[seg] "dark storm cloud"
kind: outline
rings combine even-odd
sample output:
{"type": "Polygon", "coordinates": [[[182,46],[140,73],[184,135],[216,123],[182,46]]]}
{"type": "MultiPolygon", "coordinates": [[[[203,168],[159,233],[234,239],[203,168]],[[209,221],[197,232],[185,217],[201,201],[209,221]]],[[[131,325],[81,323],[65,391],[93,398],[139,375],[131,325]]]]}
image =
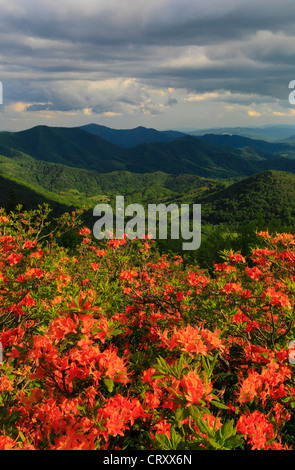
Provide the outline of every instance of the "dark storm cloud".
{"type": "Polygon", "coordinates": [[[295,6],[292,0],[284,0],[279,3],[272,0],[253,1],[235,0],[212,1],[174,0],[163,0],[144,2],[140,0],[115,1],[53,2],[28,1],[12,1],[11,6],[8,10],[4,7],[1,24],[1,31],[11,33],[11,30],[28,36],[79,43],[119,45],[137,44],[152,45],[189,45],[193,44],[206,45],[235,38],[244,38],[259,30],[269,30],[274,32],[283,30],[287,30],[292,34],[295,6]]]}
{"type": "MultiPolygon", "coordinates": [[[[54,0],[50,2],[31,0],[0,0],[0,77],[5,87],[7,103],[17,101],[30,102],[26,109],[31,111],[44,109],[65,110],[91,108],[100,112],[123,112],[124,104],[130,110],[137,108],[154,114],[158,113],[160,104],[150,90],[168,88],[181,89],[188,93],[204,93],[216,90],[227,90],[234,94],[257,95],[256,102],[261,97],[284,100],[287,95],[286,86],[294,76],[295,41],[294,34],[295,2],[290,0],[275,1],[271,0],[151,0],[147,2],[142,0],[54,0]],[[90,81],[101,83],[96,87],[89,86],[90,81]]],[[[180,100],[169,92],[162,101],[162,108],[178,104],[180,100]]],[[[232,95],[225,98],[230,102],[232,95]]]]}

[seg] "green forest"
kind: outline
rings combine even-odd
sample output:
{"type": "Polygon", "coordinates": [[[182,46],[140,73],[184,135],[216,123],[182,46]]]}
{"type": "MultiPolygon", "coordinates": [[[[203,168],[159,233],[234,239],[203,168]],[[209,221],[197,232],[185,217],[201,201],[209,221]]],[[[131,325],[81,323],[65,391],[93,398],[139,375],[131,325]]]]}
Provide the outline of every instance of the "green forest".
{"type": "MultiPolygon", "coordinates": [[[[295,176],[293,172],[295,148],[291,142],[268,142],[240,136],[229,136],[207,135],[201,137],[164,133],[138,128],[134,133],[120,134],[91,126],[91,133],[82,128],[52,128],[45,126],[38,126],[24,132],[0,132],[0,174],[1,182],[0,205],[9,211],[20,204],[26,209],[35,209],[37,204],[47,203],[51,208],[53,218],[69,210],[84,208],[84,222],[91,230],[94,224],[93,209],[98,203],[107,203],[114,207],[116,195],[124,195],[126,204],[138,203],[147,208],[148,204],[201,204],[202,224],[201,247],[195,252],[182,253],[185,259],[195,261],[205,268],[219,260],[222,251],[231,247],[248,254],[257,230],[264,230],[293,232],[295,212],[295,176]],[[113,141],[108,141],[93,133],[98,131],[113,141]]],[[[182,240],[171,240],[159,240],[160,249],[178,254],[182,252],[182,240]]],[[[60,240],[68,248],[76,242],[77,235],[72,231],[60,240]]]]}

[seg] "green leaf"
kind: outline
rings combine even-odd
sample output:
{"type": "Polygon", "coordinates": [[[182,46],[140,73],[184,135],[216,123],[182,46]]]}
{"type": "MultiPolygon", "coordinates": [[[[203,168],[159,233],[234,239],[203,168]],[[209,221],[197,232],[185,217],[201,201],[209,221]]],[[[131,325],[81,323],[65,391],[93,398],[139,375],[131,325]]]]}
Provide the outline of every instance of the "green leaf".
{"type": "Polygon", "coordinates": [[[239,435],[234,435],[230,437],[224,442],[224,447],[226,447],[228,449],[233,449],[241,446],[244,442],[243,436],[239,435]]]}
{"type": "Polygon", "coordinates": [[[180,357],[177,368],[178,378],[179,379],[180,379],[184,369],[184,365],[185,361],[183,353],[180,357]]]}
{"type": "Polygon", "coordinates": [[[167,376],[166,375],[166,374],[158,372],[159,373],[154,373],[152,376],[153,379],[161,379],[167,376]]]}
{"type": "Polygon", "coordinates": [[[181,421],[185,419],[189,416],[190,416],[190,412],[189,408],[184,408],[180,407],[179,409],[178,407],[175,413],[175,418],[177,422],[181,421]]]}
{"type": "Polygon", "coordinates": [[[188,409],[192,418],[196,420],[198,420],[200,417],[200,412],[197,406],[193,405],[191,405],[188,409]]]}
{"type": "Polygon", "coordinates": [[[25,437],[22,431],[19,430],[19,436],[22,442],[24,443],[25,441],[25,437]]]}
{"type": "Polygon", "coordinates": [[[234,429],[233,424],[233,420],[225,422],[219,430],[218,433],[224,438],[222,439],[226,439],[232,436],[233,434],[234,436],[236,432],[234,429]]]}
{"type": "Polygon", "coordinates": [[[216,400],[212,400],[210,403],[214,405],[218,408],[223,409],[229,409],[228,406],[227,406],[221,402],[220,402],[216,400]]]}
{"type": "Polygon", "coordinates": [[[222,444],[221,444],[218,442],[213,438],[209,437],[208,440],[211,445],[214,449],[220,449],[222,448],[222,444]]]}
{"type": "Polygon", "coordinates": [[[167,436],[163,434],[157,433],[155,436],[156,443],[161,447],[158,447],[162,450],[171,450],[171,444],[170,440],[167,436]]]}
{"type": "Polygon", "coordinates": [[[113,380],[108,378],[104,378],[104,383],[106,386],[109,392],[112,393],[112,392],[114,388],[114,384],[113,380]]]}
{"type": "Polygon", "coordinates": [[[197,424],[200,431],[204,434],[212,435],[211,430],[209,426],[205,424],[205,422],[200,419],[197,419],[197,424]]]}
{"type": "Polygon", "coordinates": [[[176,431],[174,428],[175,427],[171,427],[170,433],[171,435],[171,449],[176,450],[177,450],[179,442],[180,443],[182,439],[182,438],[176,431]]]}

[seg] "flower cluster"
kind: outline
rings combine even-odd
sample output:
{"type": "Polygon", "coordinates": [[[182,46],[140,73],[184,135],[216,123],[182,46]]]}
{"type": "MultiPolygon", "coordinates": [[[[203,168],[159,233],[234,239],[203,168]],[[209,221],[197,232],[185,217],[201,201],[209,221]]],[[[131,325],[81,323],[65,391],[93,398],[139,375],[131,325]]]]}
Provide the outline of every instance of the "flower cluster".
{"type": "Polygon", "coordinates": [[[295,388],[293,367],[288,360],[288,345],[295,335],[293,311],[295,298],[294,237],[289,234],[270,234],[264,231],[258,234],[259,245],[247,261],[240,253],[224,252],[224,262],[214,266],[211,275],[195,266],[185,266],[182,258],[159,254],[155,245],[144,240],[128,240],[94,241],[88,227],[77,229],[80,242],[75,249],[67,250],[59,245],[55,236],[62,234],[62,228],[79,227],[75,214],[64,216],[58,223],[58,231],[46,223],[47,214],[41,209],[34,213],[0,214],[0,339],[3,350],[3,362],[0,367],[0,449],[50,450],[73,449],[159,449],[163,450],[184,449],[294,449],[295,388]]]}

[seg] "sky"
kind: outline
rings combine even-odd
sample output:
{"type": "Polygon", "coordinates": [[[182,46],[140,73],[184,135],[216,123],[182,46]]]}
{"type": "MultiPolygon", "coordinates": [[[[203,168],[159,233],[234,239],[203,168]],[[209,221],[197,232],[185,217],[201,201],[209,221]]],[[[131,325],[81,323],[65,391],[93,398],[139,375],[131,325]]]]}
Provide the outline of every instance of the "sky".
{"type": "Polygon", "coordinates": [[[229,126],[259,126],[269,124],[295,124],[295,105],[289,102],[289,82],[295,79],[295,0],[65,0],[0,0],[0,79],[3,89],[3,102],[0,106],[0,130],[22,130],[38,125],[73,127],[93,123],[119,129],[133,128],[139,126],[152,127],[160,130],[171,129],[187,130],[229,126]]]}

